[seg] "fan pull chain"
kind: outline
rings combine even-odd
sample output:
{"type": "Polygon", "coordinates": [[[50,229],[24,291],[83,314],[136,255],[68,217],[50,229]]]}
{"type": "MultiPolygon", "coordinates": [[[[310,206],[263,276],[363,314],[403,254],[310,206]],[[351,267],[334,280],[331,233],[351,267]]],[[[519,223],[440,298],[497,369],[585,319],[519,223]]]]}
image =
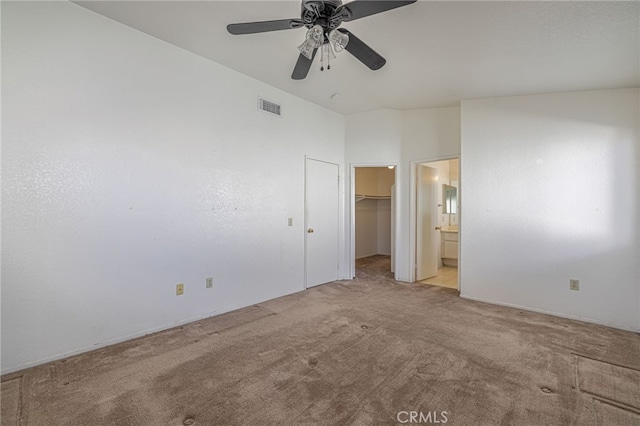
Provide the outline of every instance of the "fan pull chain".
{"type": "Polygon", "coordinates": [[[331,68],[330,63],[330,59],[331,55],[335,55],[332,48],[330,43],[326,43],[320,47],[321,55],[320,59],[321,63],[321,67],[320,70],[324,72],[324,60],[326,54],[327,67],[325,68],[328,70],[332,69],[331,68]]]}

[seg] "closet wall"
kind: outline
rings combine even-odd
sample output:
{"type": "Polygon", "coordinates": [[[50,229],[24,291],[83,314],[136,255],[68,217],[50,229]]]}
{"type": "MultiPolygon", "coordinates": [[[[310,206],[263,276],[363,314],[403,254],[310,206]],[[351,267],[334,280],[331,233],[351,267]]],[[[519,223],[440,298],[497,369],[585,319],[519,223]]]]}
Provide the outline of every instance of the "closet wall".
{"type": "Polygon", "coordinates": [[[384,167],[359,167],[354,170],[356,174],[355,189],[356,196],[355,213],[355,243],[356,258],[361,258],[378,254],[391,255],[392,238],[391,223],[391,190],[395,177],[395,170],[384,167]]]}

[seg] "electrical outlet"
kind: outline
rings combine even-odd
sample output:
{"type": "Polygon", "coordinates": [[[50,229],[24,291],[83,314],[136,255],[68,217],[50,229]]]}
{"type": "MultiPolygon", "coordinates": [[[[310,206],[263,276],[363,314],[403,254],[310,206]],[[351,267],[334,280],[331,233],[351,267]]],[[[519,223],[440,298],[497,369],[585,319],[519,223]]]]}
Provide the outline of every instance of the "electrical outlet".
{"type": "Polygon", "coordinates": [[[289,227],[293,226],[293,218],[288,218],[288,225],[289,227]]]}
{"type": "Polygon", "coordinates": [[[579,280],[577,279],[570,279],[569,282],[569,286],[570,290],[579,290],[579,280]]]}
{"type": "Polygon", "coordinates": [[[213,278],[211,277],[207,277],[206,280],[206,288],[212,288],[213,286],[213,278]]]}
{"type": "Polygon", "coordinates": [[[176,295],[183,295],[184,293],[184,284],[181,283],[176,285],[176,295]]]}

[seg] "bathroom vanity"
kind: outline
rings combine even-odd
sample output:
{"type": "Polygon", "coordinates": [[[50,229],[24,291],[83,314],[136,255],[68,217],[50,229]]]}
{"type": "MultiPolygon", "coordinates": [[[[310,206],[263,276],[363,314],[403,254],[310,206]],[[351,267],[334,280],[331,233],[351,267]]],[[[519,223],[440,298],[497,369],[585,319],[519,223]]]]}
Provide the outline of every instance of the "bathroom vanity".
{"type": "Polygon", "coordinates": [[[459,235],[457,227],[450,227],[445,229],[441,229],[441,254],[442,260],[444,265],[451,266],[457,266],[458,252],[458,237],[459,235]]]}

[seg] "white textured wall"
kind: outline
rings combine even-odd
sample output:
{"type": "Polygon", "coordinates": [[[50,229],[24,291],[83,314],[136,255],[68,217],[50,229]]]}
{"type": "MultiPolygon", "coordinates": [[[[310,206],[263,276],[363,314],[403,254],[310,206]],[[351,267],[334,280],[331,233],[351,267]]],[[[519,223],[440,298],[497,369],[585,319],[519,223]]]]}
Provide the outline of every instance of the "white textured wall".
{"type": "Polygon", "coordinates": [[[461,221],[461,290],[464,297],[531,309],[632,330],[640,331],[640,254],[639,241],[640,207],[640,144],[639,140],[640,92],[637,88],[466,101],[462,103],[462,138],[461,181],[464,187],[461,221]],[[569,282],[572,278],[580,280],[580,291],[569,291],[569,282]]]}
{"type": "Polygon", "coordinates": [[[343,164],[345,125],[342,117],[67,2],[5,2],[2,6],[2,373],[193,320],[304,289],[304,155],[343,164]],[[257,95],[282,104],[285,117],[279,118],[256,111],[257,95]],[[175,284],[185,282],[185,295],[175,297],[175,284]],[[205,289],[206,276],[214,277],[214,289],[205,289]],[[307,132],[319,123],[325,124],[323,132],[307,132]],[[294,227],[287,227],[287,217],[294,218],[294,227]]]}
{"type": "Polygon", "coordinates": [[[357,163],[362,165],[376,163],[383,164],[396,163],[401,160],[402,112],[393,110],[381,110],[347,116],[346,137],[345,156],[348,163],[357,163]]]}

